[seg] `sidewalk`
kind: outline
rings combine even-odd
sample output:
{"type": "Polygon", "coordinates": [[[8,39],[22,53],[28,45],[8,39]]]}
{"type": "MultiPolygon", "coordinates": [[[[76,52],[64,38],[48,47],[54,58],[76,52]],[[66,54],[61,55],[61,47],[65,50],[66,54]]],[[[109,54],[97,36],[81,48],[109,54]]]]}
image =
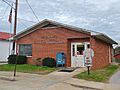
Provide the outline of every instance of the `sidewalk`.
{"type": "Polygon", "coordinates": [[[59,90],[66,90],[64,89],[69,88],[69,90],[82,90],[82,89],[75,87],[74,87],[69,84],[64,83],[64,81],[71,79],[73,75],[74,77],[74,75],[79,73],[85,70],[81,68],[80,68],[78,69],[77,69],[73,72],[70,73],[66,72],[60,72],[56,71],[51,73],[47,75],[43,75],[35,74],[25,73],[17,72],[15,81],[12,81],[13,77],[13,72],[0,71],[0,90],[56,90],[56,87],[59,90]]]}
{"type": "Polygon", "coordinates": [[[80,87],[93,89],[98,90],[120,90],[120,85],[116,84],[102,83],[98,82],[88,81],[85,80],[72,78],[73,79],[71,79],[64,81],[66,83],[72,85],[76,87],[80,87]]]}
{"type": "Polygon", "coordinates": [[[60,90],[66,90],[66,87],[69,90],[120,90],[120,85],[116,84],[103,83],[97,82],[89,81],[73,78],[72,77],[77,74],[84,71],[86,69],[79,68],[81,69],[76,69],[75,71],[70,73],[66,72],[58,72],[56,71],[51,73],[47,75],[41,75],[35,74],[23,73],[17,72],[16,81],[13,81],[11,82],[13,74],[13,72],[10,72],[0,71],[0,90],[57,90],[55,89],[60,90]]]}

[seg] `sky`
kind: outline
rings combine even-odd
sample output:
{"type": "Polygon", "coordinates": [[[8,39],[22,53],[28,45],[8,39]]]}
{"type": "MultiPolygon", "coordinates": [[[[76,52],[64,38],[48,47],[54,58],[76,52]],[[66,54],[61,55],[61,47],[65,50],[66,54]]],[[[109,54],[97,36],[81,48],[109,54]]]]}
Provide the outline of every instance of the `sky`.
{"type": "MultiPolygon", "coordinates": [[[[112,38],[114,40],[120,43],[120,0],[28,0],[29,3],[34,11],[36,15],[39,19],[39,21],[35,18],[35,16],[32,12],[27,3],[26,0],[19,0],[18,18],[17,31],[18,32],[20,32],[31,26],[45,19],[48,19],[56,21],[62,23],[70,25],[75,26],[82,28],[100,32],[105,34],[112,38]]],[[[0,31],[6,32],[10,32],[13,31],[13,24],[12,27],[8,21],[8,19],[11,7],[9,6],[1,0],[0,1],[0,31]],[[10,29],[11,27],[12,29],[12,30],[10,29]]],[[[13,8],[15,0],[4,0],[11,4],[13,1],[13,8]]],[[[14,12],[12,13],[14,14],[14,12]]],[[[14,15],[12,16],[14,17],[14,15]]]]}

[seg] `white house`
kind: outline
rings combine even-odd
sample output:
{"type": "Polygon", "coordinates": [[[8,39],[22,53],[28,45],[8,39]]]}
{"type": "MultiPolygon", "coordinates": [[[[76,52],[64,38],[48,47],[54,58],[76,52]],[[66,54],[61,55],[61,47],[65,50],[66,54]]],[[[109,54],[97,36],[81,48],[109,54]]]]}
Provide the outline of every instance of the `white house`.
{"type": "Polygon", "coordinates": [[[0,62],[7,62],[8,60],[7,59],[10,54],[11,54],[12,47],[12,43],[13,42],[9,41],[9,39],[12,35],[12,34],[4,32],[0,32],[0,62]]]}

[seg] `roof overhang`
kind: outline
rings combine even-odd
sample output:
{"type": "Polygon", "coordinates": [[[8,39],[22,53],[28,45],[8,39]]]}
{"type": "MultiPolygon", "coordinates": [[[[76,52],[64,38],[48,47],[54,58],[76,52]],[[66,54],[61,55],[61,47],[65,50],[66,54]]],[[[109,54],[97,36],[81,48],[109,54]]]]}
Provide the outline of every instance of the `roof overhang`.
{"type": "MultiPolygon", "coordinates": [[[[19,33],[12,38],[10,39],[15,40],[16,40],[20,38],[33,32],[41,28],[42,28],[47,25],[50,24],[56,25],[57,27],[61,27],[76,31],[84,33],[88,35],[94,36],[94,37],[106,42],[106,43],[113,44],[119,44],[113,40],[109,37],[104,34],[90,30],[85,29],[76,27],[74,26],[69,25],[60,23],[55,21],[45,19],[45,20],[42,21],[34,25],[29,28],[28,28],[25,30],[19,33]]],[[[74,38],[67,38],[70,39],[76,39],[74,38]]],[[[81,38],[85,38],[87,37],[83,37],[81,38]]]]}
{"type": "Polygon", "coordinates": [[[70,25],[64,24],[54,21],[45,19],[46,20],[41,21],[41,22],[34,25],[30,27],[19,33],[13,37],[14,40],[18,39],[22,37],[35,31],[36,30],[37,30],[45,26],[45,25],[52,24],[57,26],[55,27],[61,27],[65,28],[76,31],[81,32],[86,34],[90,34],[90,31],[82,28],[75,27],[70,25]]]}
{"type": "Polygon", "coordinates": [[[102,34],[94,35],[93,34],[94,37],[103,41],[110,44],[119,44],[117,42],[113,40],[109,37],[101,33],[102,34]]]}

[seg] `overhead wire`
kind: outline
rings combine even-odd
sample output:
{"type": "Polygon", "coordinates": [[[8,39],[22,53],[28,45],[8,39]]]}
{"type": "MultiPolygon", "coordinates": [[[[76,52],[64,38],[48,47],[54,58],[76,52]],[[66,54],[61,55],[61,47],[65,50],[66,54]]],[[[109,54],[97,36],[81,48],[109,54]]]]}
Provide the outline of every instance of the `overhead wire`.
{"type": "MultiPolygon", "coordinates": [[[[1,0],[8,5],[5,10],[1,18],[3,19],[8,9],[8,7],[10,7],[14,9],[15,10],[14,6],[13,8],[13,2],[15,5],[15,2],[7,0],[1,0]]],[[[33,23],[38,23],[36,21],[32,21],[20,18],[17,18],[25,28],[26,27],[28,26],[26,25],[22,22],[22,20],[25,21],[33,23]]],[[[29,0],[26,0],[27,3],[32,12],[37,20],[38,22],[39,20],[39,19],[36,14],[34,10],[32,8],[28,1],[29,0]]]]}
{"type": "MultiPolygon", "coordinates": [[[[8,6],[5,8],[5,11],[3,13],[1,18],[1,20],[3,20],[4,17],[9,7],[9,6],[8,6]]],[[[1,23],[1,27],[2,27],[2,23],[1,23]]],[[[2,21],[1,21],[2,22],[2,21]]]]}
{"type": "Polygon", "coordinates": [[[34,15],[38,22],[40,21],[35,12],[29,3],[28,0],[26,0],[26,2],[34,15]]]}
{"type": "Polygon", "coordinates": [[[5,0],[11,3],[14,3],[15,5],[15,2],[10,0],[5,0]]]}
{"type": "Polygon", "coordinates": [[[20,21],[19,22],[26,28],[28,28],[28,26],[27,25],[22,22],[24,21],[31,22],[32,23],[36,23],[36,22],[23,19],[19,18],[16,19],[20,21]]]}
{"type": "Polygon", "coordinates": [[[20,23],[26,28],[27,28],[27,24],[26,26],[19,18],[20,23]]]}
{"type": "Polygon", "coordinates": [[[2,16],[1,19],[3,19],[9,7],[8,5],[5,9],[5,11],[4,11],[2,16]]]}
{"type": "Polygon", "coordinates": [[[28,20],[21,18],[17,18],[17,19],[29,22],[33,23],[37,23],[37,22],[29,20],[28,20]]]}
{"type": "MultiPolygon", "coordinates": [[[[3,19],[9,7],[14,8],[12,9],[16,9],[13,7],[13,2],[15,5],[15,2],[7,0],[1,0],[8,5],[5,10],[1,18],[2,19],[3,19]]],[[[17,18],[24,27],[27,27],[27,25],[26,25],[21,21],[25,21],[33,23],[38,23],[34,21],[26,20],[21,18],[17,18]]],[[[27,0],[27,5],[28,3],[29,7],[31,7],[31,9],[34,13],[34,14],[37,19],[38,21],[38,19],[34,11],[30,5],[28,1],[27,0]]]]}
{"type": "Polygon", "coordinates": [[[11,4],[5,0],[2,0],[2,1],[15,10],[15,9],[12,4],[14,3],[11,3],[11,4]]]}

